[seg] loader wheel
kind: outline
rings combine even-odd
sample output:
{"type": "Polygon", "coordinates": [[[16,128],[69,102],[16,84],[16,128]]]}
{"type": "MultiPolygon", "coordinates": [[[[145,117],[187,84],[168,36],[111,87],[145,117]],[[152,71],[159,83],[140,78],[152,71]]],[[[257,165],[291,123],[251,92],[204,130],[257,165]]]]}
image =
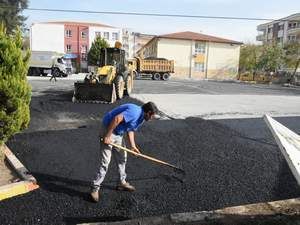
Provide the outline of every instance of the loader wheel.
{"type": "Polygon", "coordinates": [[[162,73],[161,79],[165,81],[167,81],[169,79],[170,75],[168,73],[164,73],[163,75],[162,73]]]}
{"type": "Polygon", "coordinates": [[[131,94],[133,86],[133,77],[130,75],[129,74],[126,78],[125,85],[126,89],[124,94],[128,96],[131,94]]]}
{"type": "Polygon", "coordinates": [[[123,77],[124,76],[119,75],[116,77],[115,84],[116,90],[116,94],[118,99],[122,99],[124,94],[124,90],[125,84],[123,77]]]}
{"type": "Polygon", "coordinates": [[[160,74],[159,73],[155,73],[153,76],[153,80],[160,80],[160,74]]]}

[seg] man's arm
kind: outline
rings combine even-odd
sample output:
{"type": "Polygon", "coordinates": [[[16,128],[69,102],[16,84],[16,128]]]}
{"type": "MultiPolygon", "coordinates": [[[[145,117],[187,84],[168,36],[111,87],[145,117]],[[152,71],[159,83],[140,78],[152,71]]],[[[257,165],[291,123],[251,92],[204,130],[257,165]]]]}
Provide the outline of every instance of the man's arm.
{"type": "Polygon", "coordinates": [[[130,144],[132,150],[138,153],[140,153],[139,149],[136,147],[134,135],[134,131],[128,131],[128,137],[130,144]]]}
{"type": "Polygon", "coordinates": [[[114,117],[108,127],[108,129],[103,141],[105,144],[109,144],[111,143],[111,139],[110,139],[114,129],[124,120],[124,118],[122,114],[118,114],[118,115],[114,117]]]}

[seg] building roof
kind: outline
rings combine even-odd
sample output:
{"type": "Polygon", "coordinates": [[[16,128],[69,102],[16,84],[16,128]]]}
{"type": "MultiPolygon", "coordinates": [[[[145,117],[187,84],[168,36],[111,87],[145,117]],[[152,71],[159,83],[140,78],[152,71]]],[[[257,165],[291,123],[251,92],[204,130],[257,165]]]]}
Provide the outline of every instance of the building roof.
{"type": "Polygon", "coordinates": [[[158,38],[162,38],[177,39],[188,40],[201,41],[205,41],[222,43],[239,44],[244,44],[241,42],[235,41],[218,37],[213,36],[204,34],[187,31],[185,32],[181,32],[168,34],[156,36],[158,38]]]}
{"type": "Polygon", "coordinates": [[[298,21],[300,16],[300,13],[294,13],[296,14],[292,14],[286,17],[281,18],[276,20],[273,20],[273,21],[260,24],[256,27],[259,29],[260,28],[267,27],[265,26],[273,24],[275,23],[289,21],[293,21],[293,20],[295,17],[297,22],[298,21]]]}
{"type": "Polygon", "coordinates": [[[55,24],[70,25],[74,25],[89,26],[102,27],[115,28],[115,27],[104,24],[96,23],[83,22],[69,21],[52,21],[50,22],[43,22],[41,23],[51,24],[55,24]]]}

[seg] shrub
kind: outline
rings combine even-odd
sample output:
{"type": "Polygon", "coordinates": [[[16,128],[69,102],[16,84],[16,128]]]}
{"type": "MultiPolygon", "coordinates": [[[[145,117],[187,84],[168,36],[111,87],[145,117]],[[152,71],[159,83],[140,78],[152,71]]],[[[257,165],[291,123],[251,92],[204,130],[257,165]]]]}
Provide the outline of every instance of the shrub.
{"type": "Polygon", "coordinates": [[[31,98],[31,89],[27,81],[28,64],[30,55],[29,51],[25,52],[22,52],[22,41],[20,29],[13,35],[8,35],[3,25],[0,25],[0,145],[6,141],[10,137],[16,133],[28,127],[30,119],[30,113],[29,106],[31,98]]]}

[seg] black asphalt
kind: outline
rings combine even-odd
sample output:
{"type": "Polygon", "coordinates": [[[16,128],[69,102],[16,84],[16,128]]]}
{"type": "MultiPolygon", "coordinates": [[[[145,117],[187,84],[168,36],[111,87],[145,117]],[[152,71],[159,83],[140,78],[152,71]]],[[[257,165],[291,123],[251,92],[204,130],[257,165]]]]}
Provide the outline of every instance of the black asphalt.
{"type": "MultiPolygon", "coordinates": [[[[113,161],[105,181],[100,203],[91,203],[88,193],[90,181],[94,176],[97,168],[99,155],[98,131],[100,121],[104,113],[117,105],[127,102],[141,103],[131,98],[127,98],[112,105],[88,104],[74,104],[70,102],[72,92],[49,92],[32,98],[31,109],[31,123],[29,128],[23,133],[15,135],[7,144],[16,155],[33,174],[37,179],[41,188],[27,194],[6,200],[0,202],[0,224],[74,224],[82,222],[111,221],[170,213],[216,209],[229,206],[299,197],[300,191],[294,178],[276,144],[265,140],[257,140],[257,136],[249,136],[223,121],[208,121],[197,118],[188,118],[184,120],[159,120],[146,123],[138,133],[136,139],[143,153],[153,156],[181,167],[186,171],[186,177],[180,181],[181,175],[172,170],[135,157],[129,157],[127,169],[128,181],[136,186],[137,191],[133,193],[121,192],[114,190],[118,178],[116,168],[113,161]]],[[[265,134],[270,131],[265,128],[256,130],[265,134]]],[[[256,125],[250,122],[250,127],[256,125]]]]}

